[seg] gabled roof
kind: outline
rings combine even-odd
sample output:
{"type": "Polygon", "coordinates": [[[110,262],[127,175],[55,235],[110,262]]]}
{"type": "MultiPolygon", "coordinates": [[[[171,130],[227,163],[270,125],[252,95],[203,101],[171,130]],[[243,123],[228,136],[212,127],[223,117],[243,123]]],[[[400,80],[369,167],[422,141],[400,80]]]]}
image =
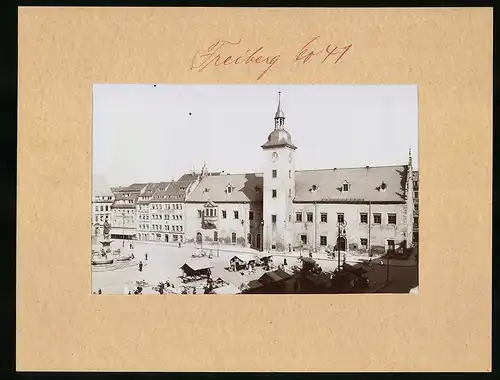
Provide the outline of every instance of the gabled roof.
{"type": "Polygon", "coordinates": [[[246,174],[234,174],[211,176],[207,176],[201,180],[197,187],[187,199],[186,202],[203,202],[212,201],[216,203],[235,202],[241,203],[262,201],[262,197],[263,177],[261,173],[248,173],[246,174]],[[232,187],[230,192],[227,190],[228,186],[232,187]]]}
{"type": "Polygon", "coordinates": [[[121,188],[118,190],[122,191],[139,192],[149,184],[145,183],[135,183],[133,184],[128,186],[124,188],[121,188]]]}
{"type": "Polygon", "coordinates": [[[377,202],[391,202],[404,203],[404,195],[406,183],[407,170],[407,166],[404,165],[400,166],[361,167],[355,168],[331,169],[296,171],[295,176],[296,182],[294,202],[355,202],[360,201],[364,202],[368,201],[377,202]],[[342,188],[343,183],[349,184],[349,190],[344,192],[342,188]]]}
{"type": "Polygon", "coordinates": [[[159,183],[151,197],[150,202],[154,202],[157,201],[161,202],[165,200],[166,200],[167,192],[168,187],[170,186],[172,182],[162,182],[160,183],[159,183]]]}
{"type": "Polygon", "coordinates": [[[200,259],[192,260],[187,261],[181,268],[181,269],[185,267],[186,266],[190,268],[195,271],[203,269],[207,269],[215,267],[214,266],[210,260],[201,258],[200,259]]]}
{"type": "Polygon", "coordinates": [[[93,196],[113,196],[113,193],[105,176],[101,175],[94,175],[93,178],[92,182],[92,186],[93,196]]]}
{"type": "Polygon", "coordinates": [[[253,289],[259,288],[265,286],[258,280],[252,280],[247,283],[248,288],[253,289]]]}
{"type": "Polygon", "coordinates": [[[256,255],[249,253],[242,253],[232,256],[231,261],[233,258],[237,258],[242,261],[245,262],[255,261],[257,259],[256,255]]]}
{"type": "Polygon", "coordinates": [[[161,184],[162,183],[149,183],[144,190],[140,195],[138,200],[137,203],[140,204],[145,204],[150,203],[151,198],[155,192],[161,184]],[[145,199],[140,199],[142,198],[147,198],[145,199]]]}

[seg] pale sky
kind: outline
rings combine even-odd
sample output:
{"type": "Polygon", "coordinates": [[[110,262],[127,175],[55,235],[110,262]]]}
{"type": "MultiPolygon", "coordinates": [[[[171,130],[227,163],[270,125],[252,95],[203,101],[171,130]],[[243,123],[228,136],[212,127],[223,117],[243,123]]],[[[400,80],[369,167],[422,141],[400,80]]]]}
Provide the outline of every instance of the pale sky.
{"type": "Polygon", "coordinates": [[[161,182],[176,178],[194,168],[199,171],[205,161],[209,171],[224,171],[231,173],[262,172],[264,155],[260,147],[273,129],[279,89],[281,93],[281,102],[285,117],[285,128],[289,131],[296,146],[296,170],[407,164],[408,150],[411,146],[414,169],[418,168],[418,94],[416,85],[167,85],[98,84],[93,87],[93,174],[104,174],[111,186],[126,185],[136,182],[161,182]]]}

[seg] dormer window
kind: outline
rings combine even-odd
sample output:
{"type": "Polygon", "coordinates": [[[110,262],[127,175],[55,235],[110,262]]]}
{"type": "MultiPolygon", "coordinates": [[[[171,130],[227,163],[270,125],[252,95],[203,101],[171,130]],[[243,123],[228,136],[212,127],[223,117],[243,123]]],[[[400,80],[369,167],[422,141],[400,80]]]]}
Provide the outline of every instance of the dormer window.
{"type": "Polygon", "coordinates": [[[342,192],[348,192],[350,189],[350,184],[348,182],[344,181],[344,183],[342,185],[342,192]]]}
{"type": "Polygon", "coordinates": [[[234,189],[234,188],[230,183],[226,188],[226,193],[231,194],[234,189]]]}
{"type": "Polygon", "coordinates": [[[310,192],[316,192],[318,190],[319,186],[314,184],[310,189],[310,192]]]}
{"type": "Polygon", "coordinates": [[[386,191],[387,187],[387,185],[383,180],[380,186],[380,191],[386,191]]]}

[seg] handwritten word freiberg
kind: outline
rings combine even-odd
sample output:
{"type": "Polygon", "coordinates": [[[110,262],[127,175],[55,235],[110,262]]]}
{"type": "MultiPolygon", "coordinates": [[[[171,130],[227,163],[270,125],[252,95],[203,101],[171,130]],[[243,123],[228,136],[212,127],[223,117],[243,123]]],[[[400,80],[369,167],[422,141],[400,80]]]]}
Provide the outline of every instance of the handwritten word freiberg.
{"type": "MultiPolygon", "coordinates": [[[[232,54],[225,49],[230,49],[235,45],[240,45],[241,39],[237,41],[220,40],[209,46],[202,55],[198,50],[191,61],[191,70],[195,69],[199,72],[201,72],[211,65],[216,67],[221,66],[248,64],[262,65],[267,66],[260,74],[256,80],[259,80],[275,65],[280,61],[281,54],[263,54],[264,47],[252,49],[247,49],[244,54],[232,54]]],[[[324,63],[328,60],[333,61],[333,64],[338,63],[351,47],[353,45],[348,45],[340,48],[330,44],[319,49],[313,47],[314,43],[321,37],[317,36],[312,38],[297,52],[293,58],[293,62],[300,62],[304,64],[310,61],[314,57],[319,55],[318,59],[322,57],[320,63],[324,63]]]]}

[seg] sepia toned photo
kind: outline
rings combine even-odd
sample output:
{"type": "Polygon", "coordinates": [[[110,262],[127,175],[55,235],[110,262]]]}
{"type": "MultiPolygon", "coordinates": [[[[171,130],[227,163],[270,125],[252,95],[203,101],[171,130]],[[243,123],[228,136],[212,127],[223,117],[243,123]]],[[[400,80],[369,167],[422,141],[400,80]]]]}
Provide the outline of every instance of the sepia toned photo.
{"type": "Polygon", "coordinates": [[[416,85],[224,85],[100,84],[93,87],[93,159],[91,242],[92,293],[125,295],[242,294],[338,294],[361,293],[418,293],[419,192],[418,157],[418,97],[416,85]]]}

